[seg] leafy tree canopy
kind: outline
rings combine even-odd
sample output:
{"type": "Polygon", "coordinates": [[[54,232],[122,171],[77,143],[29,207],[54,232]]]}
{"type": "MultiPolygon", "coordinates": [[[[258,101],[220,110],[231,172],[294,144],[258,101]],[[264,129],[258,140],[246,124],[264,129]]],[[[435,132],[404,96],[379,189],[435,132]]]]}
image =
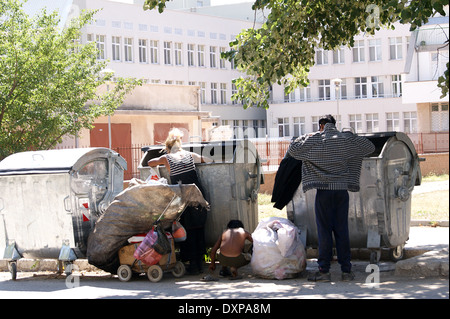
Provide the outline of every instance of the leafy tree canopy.
{"type": "MultiPolygon", "coordinates": [[[[253,10],[269,11],[266,20],[261,27],[244,30],[230,44],[231,50],[221,56],[233,61],[247,75],[234,80],[238,92],[232,97],[243,102],[245,108],[253,105],[268,108],[269,88],[274,82],[284,86],[286,95],[298,86],[305,86],[309,83],[307,77],[310,69],[314,64],[315,49],[320,48],[327,50],[333,50],[341,46],[353,46],[355,36],[361,33],[372,34],[382,27],[394,29],[394,23],[411,24],[411,31],[425,23],[437,12],[445,16],[444,6],[448,4],[448,0],[367,0],[357,1],[335,0],[256,0],[253,5],[253,10]]],[[[164,10],[167,0],[145,0],[144,10],[149,10],[157,8],[160,13],[164,10]]],[[[442,86],[445,87],[445,79],[442,79],[442,86]]],[[[447,88],[448,86],[448,71],[447,73],[447,88]]]]}
{"type": "Polygon", "coordinates": [[[2,0],[0,5],[0,159],[16,152],[37,149],[48,149],[60,142],[65,135],[75,136],[83,128],[91,128],[94,121],[98,116],[112,114],[117,107],[121,105],[126,94],[136,85],[140,85],[142,81],[133,79],[118,79],[112,90],[100,96],[97,92],[98,86],[112,79],[113,74],[101,72],[106,68],[107,62],[97,60],[97,51],[95,43],[80,44],[81,28],[91,21],[95,13],[94,11],[84,12],[61,31],[57,26],[60,20],[56,12],[50,13],[43,10],[36,16],[30,17],[22,10],[23,3],[16,0],[2,0]]]}

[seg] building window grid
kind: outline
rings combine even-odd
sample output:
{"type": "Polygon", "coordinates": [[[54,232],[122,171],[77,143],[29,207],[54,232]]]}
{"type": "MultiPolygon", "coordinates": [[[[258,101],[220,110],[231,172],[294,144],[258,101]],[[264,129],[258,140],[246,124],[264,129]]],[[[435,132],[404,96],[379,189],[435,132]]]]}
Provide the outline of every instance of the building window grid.
{"type": "Polygon", "coordinates": [[[124,61],[127,62],[133,62],[133,38],[124,38],[124,61]]]}
{"type": "Polygon", "coordinates": [[[174,44],[174,59],[175,65],[180,66],[184,65],[183,64],[182,59],[182,43],[177,42],[177,43],[174,44]]]}
{"type": "Polygon", "coordinates": [[[211,104],[218,104],[217,91],[217,83],[211,83],[211,104]]]}
{"type": "Polygon", "coordinates": [[[195,45],[193,44],[187,44],[187,52],[188,62],[188,66],[195,66],[195,45]]]}
{"type": "Polygon", "coordinates": [[[387,131],[400,131],[400,119],[399,112],[389,112],[387,113],[386,114],[386,123],[387,131]]]}
{"type": "Polygon", "coordinates": [[[432,103],[431,106],[431,131],[436,132],[449,131],[449,103],[432,103]]]}
{"type": "Polygon", "coordinates": [[[365,56],[364,40],[357,40],[356,42],[355,40],[355,45],[352,50],[353,54],[353,62],[357,63],[359,62],[363,62],[365,61],[364,54],[365,56]]]}
{"type": "Polygon", "coordinates": [[[366,122],[366,131],[369,133],[375,132],[379,132],[379,118],[378,113],[367,113],[369,114],[365,114],[366,122]]]}
{"type": "Polygon", "coordinates": [[[213,46],[210,46],[210,68],[217,68],[217,61],[216,63],[217,57],[217,48],[213,46]]]}
{"type": "Polygon", "coordinates": [[[220,104],[224,104],[223,105],[227,104],[226,91],[227,93],[227,87],[226,83],[220,83],[220,104]]]}
{"type": "Polygon", "coordinates": [[[104,35],[96,35],[96,46],[98,51],[97,58],[97,59],[101,60],[105,60],[106,58],[106,36],[104,35]]]}
{"type": "Polygon", "coordinates": [[[142,63],[148,63],[147,50],[147,40],[145,39],[138,39],[139,53],[139,62],[142,63]]]}
{"type": "Polygon", "coordinates": [[[334,51],[333,52],[333,64],[344,64],[345,62],[345,52],[344,47],[340,47],[340,48],[334,51]]]}
{"type": "Polygon", "coordinates": [[[381,77],[377,76],[372,76],[371,79],[372,97],[378,98],[383,97],[384,97],[384,85],[381,79],[381,77]]]}
{"type": "Polygon", "coordinates": [[[297,137],[302,135],[305,134],[305,117],[293,117],[293,128],[294,130],[293,135],[297,137]]]}
{"type": "Polygon", "coordinates": [[[393,60],[397,60],[402,59],[402,37],[394,37],[389,39],[390,59],[393,60]]]}
{"type": "Polygon", "coordinates": [[[377,62],[382,60],[381,40],[382,39],[373,39],[369,40],[369,61],[373,62],[377,62]]]}
{"type": "Polygon", "coordinates": [[[158,52],[159,42],[156,40],[150,40],[150,62],[153,64],[157,64],[159,63],[158,52]]]}
{"type": "Polygon", "coordinates": [[[198,63],[198,67],[205,67],[205,46],[203,45],[198,45],[197,47],[198,63]]]}
{"type": "Polygon", "coordinates": [[[349,114],[349,124],[355,133],[362,133],[362,118],[361,114],[349,114]]]}
{"type": "Polygon", "coordinates": [[[355,78],[355,98],[367,98],[367,78],[365,77],[359,77],[355,78]]]}
{"type": "Polygon", "coordinates": [[[283,137],[290,136],[289,131],[289,119],[288,117],[285,117],[281,118],[277,118],[278,126],[279,137],[283,137]]]}
{"type": "Polygon", "coordinates": [[[164,64],[167,65],[172,65],[171,57],[172,53],[172,42],[166,41],[164,41],[164,64]]]}
{"type": "Polygon", "coordinates": [[[319,65],[328,65],[328,51],[322,49],[318,49],[316,52],[316,64],[319,65]]]}
{"type": "Polygon", "coordinates": [[[417,113],[415,112],[403,112],[404,130],[405,133],[417,133],[417,113]]]}
{"type": "Polygon", "coordinates": [[[319,80],[319,100],[331,100],[331,87],[330,80],[319,80]]]}
{"type": "Polygon", "coordinates": [[[120,39],[121,41],[120,37],[116,36],[112,36],[112,42],[111,40],[112,50],[112,60],[115,61],[120,61],[120,39]]]}

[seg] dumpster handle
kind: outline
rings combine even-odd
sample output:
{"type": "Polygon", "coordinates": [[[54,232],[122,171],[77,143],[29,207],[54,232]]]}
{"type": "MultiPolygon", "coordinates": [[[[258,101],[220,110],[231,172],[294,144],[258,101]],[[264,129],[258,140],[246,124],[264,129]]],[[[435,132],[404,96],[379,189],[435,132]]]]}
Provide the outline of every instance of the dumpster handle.
{"type": "Polygon", "coordinates": [[[70,199],[69,195],[67,196],[63,199],[64,205],[64,209],[68,212],[70,213],[71,211],[70,207],[70,203],[69,199],[70,199]]]}

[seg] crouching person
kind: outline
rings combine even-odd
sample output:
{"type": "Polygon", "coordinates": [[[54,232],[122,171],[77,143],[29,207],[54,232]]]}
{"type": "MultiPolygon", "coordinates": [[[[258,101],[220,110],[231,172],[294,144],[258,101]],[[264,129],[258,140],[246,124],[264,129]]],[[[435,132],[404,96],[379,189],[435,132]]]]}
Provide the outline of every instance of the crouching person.
{"type": "Polygon", "coordinates": [[[230,220],[227,226],[227,230],[223,232],[215,244],[212,248],[210,258],[211,256],[211,263],[209,267],[210,271],[214,271],[216,266],[215,263],[217,252],[217,258],[222,268],[219,275],[226,276],[230,276],[229,280],[240,279],[243,277],[238,275],[238,268],[242,267],[248,264],[250,261],[249,254],[244,253],[244,246],[246,240],[253,242],[251,234],[244,229],[243,223],[239,220],[230,220]]]}

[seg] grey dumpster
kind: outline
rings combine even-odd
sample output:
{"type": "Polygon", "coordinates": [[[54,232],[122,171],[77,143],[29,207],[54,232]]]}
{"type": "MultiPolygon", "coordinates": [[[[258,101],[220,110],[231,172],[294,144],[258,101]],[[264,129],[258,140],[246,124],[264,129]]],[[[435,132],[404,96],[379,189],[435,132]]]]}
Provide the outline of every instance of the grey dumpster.
{"type": "MultiPolygon", "coordinates": [[[[350,192],[349,219],[350,244],[352,248],[369,248],[371,252],[371,263],[379,262],[381,248],[389,248],[392,259],[397,260],[402,258],[403,248],[409,236],[411,213],[411,193],[415,185],[420,185],[421,181],[420,160],[412,142],[406,134],[398,132],[382,132],[384,133],[358,134],[366,137],[374,143],[376,151],[363,159],[361,173],[359,192],[350,192]]],[[[307,247],[317,248],[318,244],[317,230],[315,221],[314,204],[316,190],[310,190],[304,194],[301,183],[292,200],[287,206],[287,217],[295,223],[302,232],[301,237],[307,247]]]]}
{"type": "MultiPolygon", "coordinates": [[[[257,197],[260,185],[263,179],[259,156],[253,143],[247,140],[230,140],[228,141],[207,142],[196,144],[183,144],[183,149],[214,159],[214,163],[196,164],[198,175],[205,192],[205,196],[210,205],[206,227],[206,242],[207,246],[213,246],[218,237],[222,233],[230,219],[240,219],[247,230],[251,232],[256,228],[258,221],[258,208],[257,197]]],[[[160,156],[161,146],[150,146],[142,149],[145,153],[139,165],[140,177],[144,180],[149,176],[150,170],[147,164],[148,160],[160,156]]],[[[170,180],[167,170],[162,166],[158,166],[160,176],[170,180]]]]}
{"type": "Polygon", "coordinates": [[[118,153],[106,148],[80,148],[73,149],[21,152],[9,156],[0,162],[0,247],[4,248],[3,258],[13,262],[21,257],[32,258],[55,258],[68,262],[85,257],[87,241],[90,231],[94,228],[96,220],[105,210],[116,194],[123,190],[123,173],[126,168],[126,162],[118,153]]]}

